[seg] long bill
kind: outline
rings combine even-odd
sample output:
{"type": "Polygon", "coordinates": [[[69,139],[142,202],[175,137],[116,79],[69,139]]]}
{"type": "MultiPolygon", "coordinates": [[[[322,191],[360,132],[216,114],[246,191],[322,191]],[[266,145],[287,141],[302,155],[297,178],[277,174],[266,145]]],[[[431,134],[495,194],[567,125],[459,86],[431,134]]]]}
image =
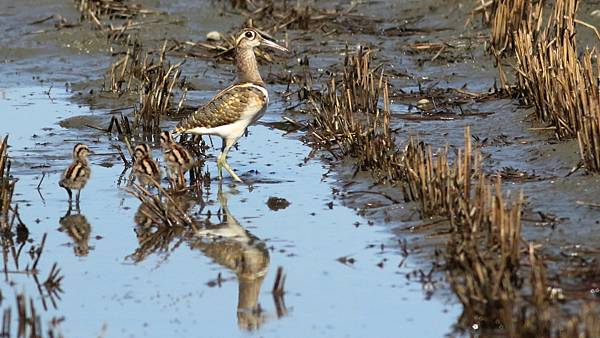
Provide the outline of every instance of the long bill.
{"type": "Polygon", "coordinates": [[[270,47],[274,49],[282,51],[286,53],[290,51],[286,48],[274,42],[263,37],[261,37],[261,44],[265,46],[270,47]]]}

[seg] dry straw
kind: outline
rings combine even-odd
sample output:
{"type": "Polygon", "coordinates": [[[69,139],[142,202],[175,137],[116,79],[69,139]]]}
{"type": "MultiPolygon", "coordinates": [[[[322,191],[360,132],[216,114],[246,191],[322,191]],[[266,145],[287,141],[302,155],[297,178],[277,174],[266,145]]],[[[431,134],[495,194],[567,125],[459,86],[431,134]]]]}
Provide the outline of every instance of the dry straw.
{"type": "Polygon", "coordinates": [[[357,163],[357,170],[370,170],[379,181],[386,182],[392,182],[400,179],[400,154],[394,142],[394,138],[390,124],[390,117],[388,85],[382,69],[371,67],[372,51],[361,47],[356,54],[347,53],[341,74],[330,79],[323,93],[319,95],[311,94],[310,102],[313,106],[313,120],[310,125],[309,137],[313,145],[329,150],[336,157],[350,157],[355,159],[357,163]]]}
{"type": "MultiPolygon", "coordinates": [[[[594,64],[598,56],[597,49],[585,49],[582,54],[578,49],[576,24],[580,24],[598,31],[592,26],[576,18],[578,0],[557,0],[552,13],[544,26],[542,15],[544,1],[518,0],[496,0],[486,7],[485,17],[490,17],[492,25],[491,40],[493,51],[497,58],[506,51],[514,51],[516,58],[516,68],[517,86],[524,102],[534,106],[536,115],[540,120],[549,124],[548,130],[553,130],[558,139],[578,138],[583,166],[589,171],[600,173],[600,66],[594,64]]],[[[504,70],[500,69],[501,77],[506,87],[504,70]]]]}
{"type": "Polygon", "coordinates": [[[11,209],[11,203],[16,181],[10,176],[11,166],[11,162],[8,157],[8,136],[5,136],[0,143],[0,224],[2,229],[9,227],[9,212],[11,209]]]}
{"type": "Polygon", "coordinates": [[[524,95],[526,102],[534,105],[538,118],[550,124],[559,139],[578,137],[583,163],[588,171],[600,172],[600,68],[592,62],[598,57],[597,51],[586,49],[580,58],[577,46],[576,24],[579,22],[576,18],[578,4],[577,0],[560,0],[555,3],[554,11],[548,21],[546,28],[537,36],[523,27],[516,35],[517,73],[518,85],[524,95]]]}
{"type": "Polygon", "coordinates": [[[528,251],[521,235],[522,225],[522,210],[525,198],[522,193],[512,194],[503,191],[500,175],[490,176],[483,171],[481,153],[472,146],[470,128],[465,129],[464,147],[457,150],[455,154],[449,152],[449,146],[434,154],[431,146],[419,142],[412,137],[402,149],[396,145],[390,122],[390,114],[385,76],[378,68],[371,65],[372,51],[360,48],[355,54],[346,57],[342,71],[331,78],[320,93],[309,90],[313,116],[308,135],[311,144],[327,151],[339,160],[352,158],[356,164],[356,171],[367,170],[379,181],[393,183],[403,190],[405,200],[415,201],[423,217],[437,217],[447,221],[450,230],[445,253],[448,280],[464,308],[459,327],[467,328],[476,322],[486,329],[497,330],[515,337],[565,331],[564,322],[548,320],[554,314],[561,310],[551,306],[543,260],[532,248],[528,251]],[[528,257],[530,264],[522,264],[522,260],[528,257]]]}
{"type": "Polygon", "coordinates": [[[167,41],[165,41],[157,56],[153,53],[146,51],[137,43],[127,49],[124,55],[113,63],[105,77],[104,90],[120,95],[132,92],[137,92],[138,98],[138,103],[135,108],[134,113],[135,121],[134,126],[144,133],[156,133],[160,131],[159,125],[163,115],[178,113],[183,107],[187,92],[185,82],[182,77],[181,68],[185,60],[173,65],[166,60],[167,41]],[[174,102],[175,89],[183,89],[178,102],[174,102]]]}

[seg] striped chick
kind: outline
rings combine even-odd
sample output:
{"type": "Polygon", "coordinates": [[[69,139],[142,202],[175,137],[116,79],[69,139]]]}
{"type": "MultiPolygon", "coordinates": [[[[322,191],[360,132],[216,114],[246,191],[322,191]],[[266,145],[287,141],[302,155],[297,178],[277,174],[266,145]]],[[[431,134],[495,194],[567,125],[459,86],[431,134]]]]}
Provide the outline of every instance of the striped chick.
{"type": "Polygon", "coordinates": [[[160,184],[161,176],[161,172],[159,167],[156,163],[151,156],[151,151],[149,146],[145,144],[139,144],[134,151],[134,157],[135,161],[133,167],[133,171],[141,186],[142,185],[147,185],[160,184]]]}
{"type": "Polygon", "coordinates": [[[68,191],[70,205],[72,201],[72,190],[77,190],[76,200],[76,204],[79,205],[80,193],[87,183],[91,175],[91,169],[87,160],[87,156],[91,153],[89,149],[84,143],[77,143],[73,149],[73,162],[63,173],[58,185],[68,191]]]}
{"type": "Polygon", "coordinates": [[[161,133],[161,144],[163,149],[164,157],[170,177],[177,177],[177,181],[180,186],[185,185],[185,179],[184,174],[194,165],[194,159],[186,149],[175,141],[169,131],[165,131],[161,133]]]}

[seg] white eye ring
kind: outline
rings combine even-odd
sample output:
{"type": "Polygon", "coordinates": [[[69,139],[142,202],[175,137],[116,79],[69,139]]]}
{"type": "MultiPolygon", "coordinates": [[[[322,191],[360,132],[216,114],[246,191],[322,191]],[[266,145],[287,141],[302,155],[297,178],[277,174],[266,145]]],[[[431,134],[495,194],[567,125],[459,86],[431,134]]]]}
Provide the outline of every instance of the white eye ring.
{"type": "Polygon", "coordinates": [[[254,39],[255,37],[255,33],[253,31],[249,31],[245,33],[245,37],[249,39],[254,39]]]}

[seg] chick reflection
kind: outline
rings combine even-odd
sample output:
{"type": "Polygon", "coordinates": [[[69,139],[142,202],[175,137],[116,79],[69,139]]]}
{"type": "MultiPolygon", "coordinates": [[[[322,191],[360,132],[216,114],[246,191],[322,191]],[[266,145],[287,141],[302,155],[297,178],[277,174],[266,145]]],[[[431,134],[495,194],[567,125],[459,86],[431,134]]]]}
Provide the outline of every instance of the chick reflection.
{"type": "Polygon", "coordinates": [[[71,205],[67,212],[59,221],[60,226],[59,230],[66,232],[69,237],[73,240],[74,246],[74,252],[76,256],[87,256],[89,253],[89,240],[91,232],[91,226],[84,215],[81,214],[78,207],[75,214],[71,214],[72,210],[71,205]]]}
{"type": "Polygon", "coordinates": [[[162,211],[172,210],[176,207],[183,212],[187,212],[194,202],[183,194],[179,196],[173,196],[164,204],[160,204],[154,198],[141,203],[135,214],[134,219],[137,226],[135,230],[139,245],[135,252],[128,257],[135,262],[141,262],[150,255],[156,253],[168,253],[175,249],[183,240],[190,229],[179,224],[172,213],[162,211]]]}
{"type": "Polygon", "coordinates": [[[208,221],[204,228],[196,233],[195,239],[189,242],[190,246],[200,250],[207,256],[211,258],[217,263],[233,271],[236,275],[239,283],[237,313],[239,327],[248,330],[254,330],[259,328],[266,318],[259,305],[259,293],[269,266],[269,254],[264,242],[242,227],[238,221],[231,214],[227,205],[227,198],[219,187],[218,198],[223,212],[221,222],[217,224],[208,221]]]}

